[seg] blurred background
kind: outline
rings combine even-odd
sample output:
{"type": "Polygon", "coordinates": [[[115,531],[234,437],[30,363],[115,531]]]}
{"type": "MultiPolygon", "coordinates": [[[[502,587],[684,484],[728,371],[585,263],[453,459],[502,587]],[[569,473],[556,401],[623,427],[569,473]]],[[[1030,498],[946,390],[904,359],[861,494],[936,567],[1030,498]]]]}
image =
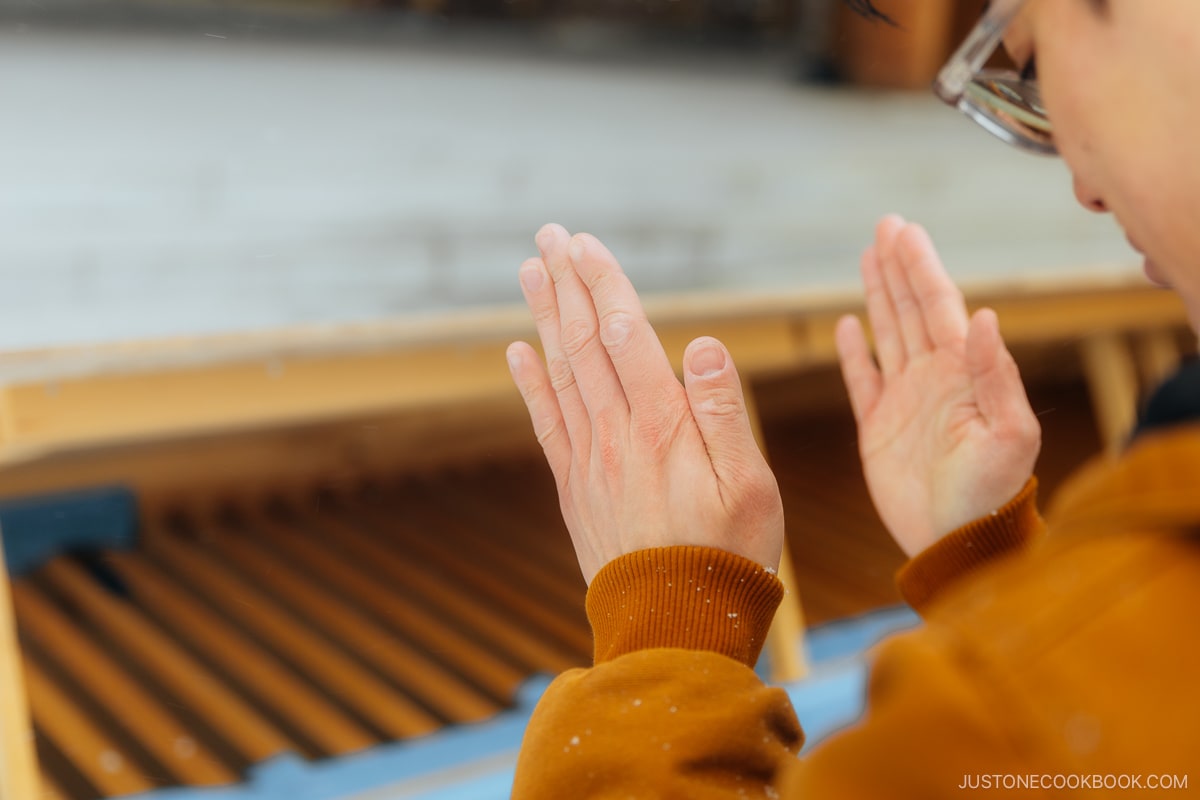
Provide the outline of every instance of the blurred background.
{"type": "Polygon", "coordinates": [[[263,3],[196,0],[0,0],[0,350],[385,318],[410,312],[520,302],[515,275],[540,224],[550,221],[593,232],[612,248],[643,292],[857,286],[857,260],[878,217],[893,210],[928,225],[954,275],[967,283],[1138,268],[1116,225],[1078,209],[1063,164],[1002,147],[927,91],[934,73],[974,19],[981,3],[950,0],[881,3],[898,27],[861,21],[838,0],[278,0],[263,3]]]}

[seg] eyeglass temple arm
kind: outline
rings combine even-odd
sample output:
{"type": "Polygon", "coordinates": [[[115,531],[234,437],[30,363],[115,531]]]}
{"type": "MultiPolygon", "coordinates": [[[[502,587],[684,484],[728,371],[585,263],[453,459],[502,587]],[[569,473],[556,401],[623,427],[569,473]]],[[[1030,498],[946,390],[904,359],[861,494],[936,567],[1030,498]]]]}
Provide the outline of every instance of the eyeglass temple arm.
{"type": "Polygon", "coordinates": [[[955,106],[964,93],[967,85],[995,50],[1006,28],[1025,0],[991,0],[984,15],[968,37],[953,55],[939,74],[934,85],[934,91],[945,102],[955,106]]]}

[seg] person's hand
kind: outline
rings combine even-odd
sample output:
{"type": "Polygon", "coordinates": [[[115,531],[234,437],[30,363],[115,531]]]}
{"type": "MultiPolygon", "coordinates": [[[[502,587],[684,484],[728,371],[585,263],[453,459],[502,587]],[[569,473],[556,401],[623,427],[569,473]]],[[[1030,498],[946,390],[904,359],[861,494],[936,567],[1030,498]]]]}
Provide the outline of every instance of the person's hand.
{"type": "Polygon", "coordinates": [[[1031,475],[1040,447],[1040,427],[1027,399],[1017,368],[1001,339],[995,312],[984,308],[968,318],[962,295],[947,275],[925,230],[891,215],[877,225],[875,243],[863,254],[862,271],[868,316],[874,334],[878,363],[873,362],[861,323],[853,315],[839,320],[836,340],[844,378],[858,425],[861,460],[871,497],[886,527],[907,555],[914,556],[947,533],[1004,505],[1019,492],[1031,475]]]}
{"type": "Polygon", "coordinates": [[[631,284],[613,256],[596,238],[583,234],[572,237],[559,225],[546,225],[535,238],[542,256],[523,263],[519,278],[545,352],[546,366],[528,343],[517,342],[508,347],[509,366],[557,484],[561,509],[587,583],[608,561],[640,549],[677,545],[703,545],[736,553],[772,569],[778,568],[783,542],[783,512],[777,484],[754,440],[737,372],[725,346],[708,336],[691,342],[684,354],[684,385],[679,382],[631,284]]]}

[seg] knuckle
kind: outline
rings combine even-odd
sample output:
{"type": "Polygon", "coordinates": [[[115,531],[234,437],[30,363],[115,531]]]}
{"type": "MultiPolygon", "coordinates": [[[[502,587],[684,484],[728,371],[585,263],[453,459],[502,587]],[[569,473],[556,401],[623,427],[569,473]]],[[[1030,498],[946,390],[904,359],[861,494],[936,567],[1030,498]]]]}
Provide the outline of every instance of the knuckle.
{"type": "Polygon", "coordinates": [[[602,267],[598,269],[591,270],[585,275],[581,275],[585,284],[593,295],[601,294],[605,294],[612,288],[614,280],[614,274],[608,267],[602,267]]]}
{"type": "Polygon", "coordinates": [[[609,349],[619,349],[629,341],[637,319],[627,312],[620,310],[606,312],[600,320],[600,336],[602,344],[609,349]]]}
{"type": "Polygon", "coordinates": [[[624,460],[624,454],[619,442],[611,436],[600,436],[595,444],[595,448],[600,467],[605,475],[615,476],[622,472],[624,460]]]}
{"type": "Polygon", "coordinates": [[[543,419],[534,425],[536,438],[539,444],[548,455],[556,443],[565,433],[565,428],[561,420],[553,419],[543,419]]]}
{"type": "Polygon", "coordinates": [[[704,400],[701,406],[701,410],[710,415],[720,418],[733,418],[746,415],[745,409],[742,400],[731,392],[716,392],[704,400]]]}
{"type": "Polygon", "coordinates": [[[623,468],[626,455],[625,438],[615,415],[604,413],[594,417],[592,425],[592,439],[594,454],[603,473],[610,476],[619,474],[623,468]]]}
{"type": "Polygon", "coordinates": [[[656,458],[662,457],[670,450],[677,439],[684,420],[684,415],[677,411],[666,415],[658,414],[650,416],[635,416],[632,422],[633,432],[637,440],[650,456],[656,458]]]}
{"type": "Polygon", "coordinates": [[[539,328],[556,323],[558,311],[556,305],[552,302],[538,303],[532,304],[531,313],[535,323],[539,328]]]}
{"type": "Polygon", "coordinates": [[[574,373],[568,360],[560,356],[551,358],[548,362],[547,370],[551,385],[556,392],[561,393],[574,385],[576,380],[574,373]]]}
{"type": "Polygon", "coordinates": [[[782,505],[778,484],[769,469],[760,468],[756,465],[745,469],[744,477],[739,484],[741,489],[734,501],[734,511],[740,517],[754,519],[766,519],[772,517],[781,511],[782,505]]]}
{"type": "Polygon", "coordinates": [[[575,358],[582,354],[595,340],[597,336],[596,327],[583,320],[574,320],[564,326],[561,333],[561,345],[568,358],[575,358]]]}

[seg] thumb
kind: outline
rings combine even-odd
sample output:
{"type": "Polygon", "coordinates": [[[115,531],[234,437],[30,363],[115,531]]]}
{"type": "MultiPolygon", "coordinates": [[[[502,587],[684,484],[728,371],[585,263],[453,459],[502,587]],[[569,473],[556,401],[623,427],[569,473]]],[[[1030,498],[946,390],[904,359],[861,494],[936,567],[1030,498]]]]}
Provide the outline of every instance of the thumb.
{"type": "Polygon", "coordinates": [[[763,459],[753,434],[738,373],[727,350],[721,342],[711,337],[701,337],[691,342],[684,353],[684,383],[688,401],[717,478],[724,483],[743,475],[747,467],[763,459]]]}

